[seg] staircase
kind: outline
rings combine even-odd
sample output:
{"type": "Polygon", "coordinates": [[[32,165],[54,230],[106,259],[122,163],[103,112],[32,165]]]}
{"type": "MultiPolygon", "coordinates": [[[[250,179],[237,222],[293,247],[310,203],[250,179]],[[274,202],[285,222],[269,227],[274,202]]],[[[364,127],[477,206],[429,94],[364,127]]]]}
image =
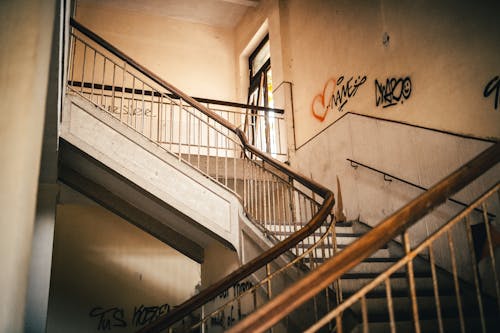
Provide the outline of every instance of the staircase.
{"type": "MultiPolygon", "coordinates": [[[[332,209],[335,200],[331,191],[292,170],[248,143],[246,135],[239,127],[180,91],[131,59],[85,27],[72,20],[73,28],[67,90],[68,111],[64,115],[63,138],[72,146],[89,155],[89,160],[104,162],[106,170],[117,173],[116,179],[133,181],[132,188],[152,194],[155,204],[161,201],[174,208],[170,213],[178,217],[174,225],[166,226],[180,234],[185,224],[202,243],[203,234],[207,234],[243,252],[260,252],[255,258],[244,258],[243,266],[146,327],[140,332],[157,332],[167,329],[174,332],[262,331],[271,328],[276,332],[323,331],[432,331],[478,329],[491,332],[497,326],[500,307],[498,283],[495,294],[484,290],[477,272],[478,263],[473,260],[473,279],[464,282],[456,270],[463,260],[454,256],[452,228],[465,226],[465,235],[470,236],[470,212],[487,201],[500,189],[498,184],[420,244],[411,248],[409,228],[432,209],[497,163],[500,155],[499,143],[494,146],[385,220],[372,230],[358,222],[336,222],[332,209]],[[446,236],[450,245],[451,270],[442,269],[433,254],[433,245],[441,250],[446,236]],[[115,139],[104,143],[100,135],[108,130],[115,139]],[[253,236],[240,241],[239,229],[253,236]],[[139,176],[144,168],[150,171],[146,179],[139,176]],[[207,207],[207,195],[214,204],[207,207]],[[172,188],[171,184],[184,184],[179,188],[172,188]]],[[[86,170],[79,170],[79,163],[63,160],[63,165],[74,171],[85,175],[86,170]]],[[[196,254],[196,244],[184,249],[184,253],[196,254]]],[[[184,238],[177,246],[185,245],[188,240],[184,238]]],[[[487,231],[489,222],[486,214],[485,223],[487,231]]]]}

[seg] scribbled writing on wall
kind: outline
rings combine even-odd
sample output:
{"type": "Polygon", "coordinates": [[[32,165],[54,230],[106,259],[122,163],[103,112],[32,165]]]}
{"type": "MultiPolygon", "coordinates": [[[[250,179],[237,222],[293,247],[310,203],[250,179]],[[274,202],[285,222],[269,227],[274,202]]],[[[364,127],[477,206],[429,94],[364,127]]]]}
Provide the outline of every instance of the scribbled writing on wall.
{"type": "MultiPolygon", "coordinates": [[[[237,309],[235,309],[234,305],[229,306],[227,304],[215,314],[211,316],[209,323],[212,328],[218,326],[225,329],[231,326],[236,322],[246,317],[245,311],[242,303],[246,303],[243,298],[238,301],[237,309]]],[[[253,283],[248,281],[244,281],[235,284],[230,288],[226,290],[213,299],[213,301],[222,300],[224,303],[228,297],[238,297],[253,287],[253,283]]],[[[216,308],[222,304],[216,304],[216,308]]]]}
{"type": "Polygon", "coordinates": [[[388,78],[384,81],[379,82],[376,78],[375,83],[375,91],[376,107],[381,106],[384,108],[393,106],[399,103],[403,104],[405,100],[409,99],[412,91],[412,83],[410,77],[403,78],[388,78]]]}
{"type": "Polygon", "coordinates": [[[315,96],[312,102],[311,108],[314,117],[320,121],[324,121],[329,110],[335,109],[340,112],[343,112],[346,105],[356,94],[358,90],[366,81],[366,76],[360,76],[347,78],[341,75],[338,79],[329,79],[325,84],[322,93],[315,96]]]}
{"type": "MultiPolygon", "coordinates": [[[[135,107],[125,105],[121,108],[118,106],[105,105],[101,105],[101,107],[111,113],[118,114],[122,113],[124,115],[142,116],[143,112],[143,109],[139,107],[135,107]]],[[[153,115],[151,109],[145,108],[144,109],[144,115],[147,117],[151,117],[155,118],[157,117],[154,113],[153,115]]]]}
{"type": "Polygon", "coordinates": [[[114,307],[106,309],[99,307],[95,307],[90,311],[89,316],[93,318],[98,318],[97,330],[110,330],[116,327],[128,327],[125,321],[125,317],[123,308],[114,307]]]}
{"type": "MultiPolygon", "coordinates": [[[[243,281],[243,282],[236,283],[232,288],[233,292],[233,296],[236,297],[240,295],[244,292],[248,290],[253,286],[252,282],[247,281],[243,281]]],[[[229,297],[230,293],[229,294],[229,289],[226,289],[225,291],[220,294],[219,294],[218,298],[222,298],[224,299],[228,297],[229,297]]],[[[216,298],[212,299],[215,300],[215,299],[216,298]]]]}
{"type": "Polygon", "coordinates": [[[137,327],[152,323],[162,315],[167,313],[170,309],[169,304],[164,304],[160,306],[154,306],[146,307],[142,305],[138,307],[134,307],[133,320],[132,319],[133,324],[137,327]]]}
{"type": "Polygon", "coordinates": [[[170,307],[168,303],[158,306],[147,306],[141,305],[135,307],[131,316],[126,316],[125,308],[117,307],[104,308],[102,307],[93,307],[89,313],[89,317],[97,319],[97,330],[109,331],[115,328],[124,328],[129,326],[136,327],[141,327],[147,324],[151,323],[170,310],[170,307]],[[127,320],[128,318],[132,320],[127,320]]]}
{"type": "Polygon", "coordinates": [[[488,82],[485,87],[484,90],[483,94],[485,98],[487,98],[494,93],[494,109],[496,110],[498,109],[500,94],[500,76],[496,76],[488,82]]]}

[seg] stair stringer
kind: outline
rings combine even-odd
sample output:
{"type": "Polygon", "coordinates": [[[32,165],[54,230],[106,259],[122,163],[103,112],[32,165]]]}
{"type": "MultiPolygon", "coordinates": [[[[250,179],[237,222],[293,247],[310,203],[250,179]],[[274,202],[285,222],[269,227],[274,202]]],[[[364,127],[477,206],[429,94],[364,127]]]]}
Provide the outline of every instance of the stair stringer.
{"type": "MultiPolygon", "coordinates": [[[[202,231],[209,231],[236,249],[240,249],[239,238],[239,216],[242,210],[241,203],[236,195],[223,186],[215,182],[188,164],[159,146],[147,138],[82,98],[77,96],[66,95],[63,110],[60,137],[139,187],[156,197],[188,218],[190,223],[202,231]]],[[[161,221],[174,230],[203,243],[203,235],[195,231],[190,236],[185,221],[169,221],[164,219],[161,221]]]]}

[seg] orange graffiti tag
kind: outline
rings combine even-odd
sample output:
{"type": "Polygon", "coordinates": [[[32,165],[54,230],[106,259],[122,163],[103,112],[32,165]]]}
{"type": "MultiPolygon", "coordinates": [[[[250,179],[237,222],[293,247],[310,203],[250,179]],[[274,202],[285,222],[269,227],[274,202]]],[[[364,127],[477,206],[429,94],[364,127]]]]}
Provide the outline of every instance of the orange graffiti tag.
{"type": "Polygon", "coordinates": [[[319,94],[315,96],[312,102],[311,109],[314,117],[320,121],[323,122],[331,106],[329,102],[334,92],[334,88],[336,84],[336,79],[332,78],[325,83],[322,94],[319,94]],[[325,106],[325,99],[327,103],[325,108],[325,106]]]}

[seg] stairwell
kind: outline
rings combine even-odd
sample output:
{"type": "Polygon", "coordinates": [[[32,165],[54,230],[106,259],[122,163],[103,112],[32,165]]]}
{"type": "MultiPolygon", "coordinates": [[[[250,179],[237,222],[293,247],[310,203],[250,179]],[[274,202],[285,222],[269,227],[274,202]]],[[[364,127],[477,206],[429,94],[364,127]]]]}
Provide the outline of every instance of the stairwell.
{"type": "MultiPolygon", "coordinates": [[[[330,259],[346,250],[372,229],[359,221],[335,222],[331,209],[333,199],[327,191],[246,145],[244,136],[235,126],[201,108],[187,97],[174,101],[182,93],[173,87],[168,95],[155,86],[161,81],[146,69],[135,66],[154,82],[149,82],[149,96],[143,86],[137,97],[135,89],[128,90],[111,86],[112,93],[105,96],[104,85],[68,85],[61,135],[65,152],[61,157],[61,178],[95,198],[103,187],[110,189],[117,198],[106,204],[122,200],[148,216],[132,221],[152,234],[164,240],[187,255],[200,261],[206,236],[238,251],[244,267],[199,295],[195,304],[202,309],[193,311],[188,301],[178,308],[184,309],[171,322],[183,322],[176,330],[217,332],[228,329],[330,259]],[[235,281],[251,284],[251,288],[232,294],[233,299],[220,307],[204,305],[230,286],[236,286],[235,281]],[[149,120],[144,110],[139,117],[122,112],[125,99],[131,99],[132,103],[150,103],[149,120]],[[188,316],[195,328],[190,328],[183,316],[188,316]],[[181,134],[182,125],[186,128],[188,135],[181,134]],[[173,97],[166,105],[162,99],[173,97]],[[121,111],[114,112],[117,102],[121,111]],[[278,250],[276,244],[287,244],[278,250]],[[152,124],[155,116],[158,124],[152,124]]],[[[304,330],[381,275],[388,277],[386,284],[373,288],[348,310],[344,311],[345,330],[355,332],[367,328],[372,331],[412,330],[417,319],[423,331],[474,329],[485,325],[489,330],[497,324],[494,296],[483,295],[481,310],[466,306],[478,297],[477,287],[436,265],[431,257],[422,254],[413,259],[411,268],[406,265],[388,275],[386,271],[406,255],[407,250],[399,238],[385,244],[329,286],[302,309],[291,313],[285,322],[275,327],[275,331],[291,332],[304,330]],[[479,316],[486,318],[481,324],[479,316]]],[[[130,79],[122,66],[122,84],[130,79]]],[[[339,326],[331,323],[323,331],[334,331],[339,326]]],[[[80,72],[83,83],[86,68],[80,72]]],[[[90,31],[85,33],[99,41],[90,31]]],[[[120,55],[128,63],[132,60],[120,55]]],[[[147,327],[145,331],[159,329],[147,327]]],[[[69,69],[74,70],[78,61],[69,69]]]]}

